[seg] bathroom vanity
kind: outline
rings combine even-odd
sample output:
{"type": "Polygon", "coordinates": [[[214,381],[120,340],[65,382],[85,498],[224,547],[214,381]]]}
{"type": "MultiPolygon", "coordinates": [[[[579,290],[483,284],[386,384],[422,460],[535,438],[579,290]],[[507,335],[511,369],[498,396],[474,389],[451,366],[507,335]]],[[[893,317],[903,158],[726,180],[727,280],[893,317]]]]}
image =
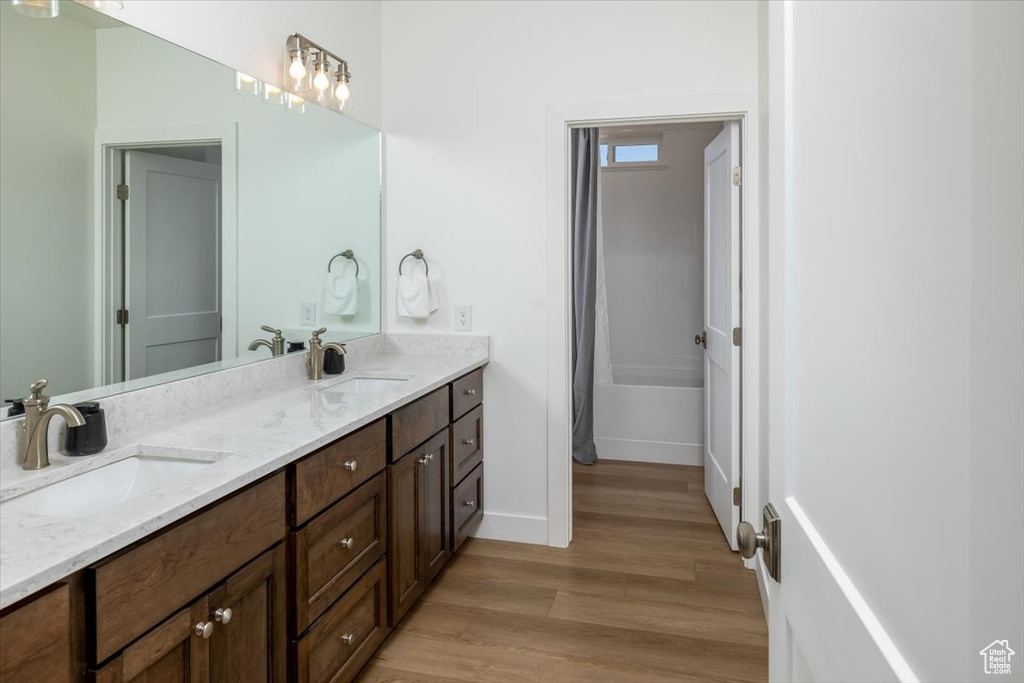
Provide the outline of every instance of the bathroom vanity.
{"type": "MultiPolygon", "coordinates": [[[[60,530],[54,517],[38,531],[38,543],[54,545],[47,562],[73,571],[12,604],[11,599],[49,573],[13,558],[30,532],[4,543],[2,560],[13,570],[0,593],[6,606],[0,614],[0,681],[351,681],[483,518],[483,357],[391,356],[376,367],[403,368],[441,366],[436,372],[398,373],[399,377],[355,370],[337,379],[287,390],[284,398],[304,396],[308,404],[292,414],[312,431],[306,446],[273,459],[239,453],[227,456],[206,471],[182,480],[184,490],[198,478],[225,479],[216,498],[180,518],[146,515],[140,499],[123,506],[123,528],[154,530],[92,562],[84,552],[68,558],[65,533],[97,534],[118,510],[68,522],[60,530]],[[324,413],[324,395],[336,395],[324,413]]],[[[209,438],[209,430],[249,430],[251,425],[224,426],[233,415],[225,415],[177,427],[147,440],[154,442],[209,438]]],[[[0,507],[0,521],[8,531],[32,517],[26,513],[4,514],[9,497],[0,507]]],[[[273,439],[279,427],[262,425],[265,438],[273,439]]]]}

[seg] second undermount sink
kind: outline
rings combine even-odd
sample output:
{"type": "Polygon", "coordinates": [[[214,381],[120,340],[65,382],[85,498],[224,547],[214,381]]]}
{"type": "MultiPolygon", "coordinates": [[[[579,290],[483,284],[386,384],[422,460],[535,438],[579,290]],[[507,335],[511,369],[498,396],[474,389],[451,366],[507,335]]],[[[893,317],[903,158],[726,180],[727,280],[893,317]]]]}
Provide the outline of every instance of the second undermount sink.
{"type": "Polygon", "coordinates": [[[0,503],[0,511],[78,518],[89,517],[142,494],[166,488],[182,478],[202,470],[216,461],[145,455],[136,455],[48,485],[0,503]]]}
{"type": "Polygon", "coordinates": [[[361,377],[355,377],[343,381],[339,383],[323,389],[320,391],[327,392],[370,394],[382,393],[400,386],[404,382],[409,381],[405,378],[361,377]]]}

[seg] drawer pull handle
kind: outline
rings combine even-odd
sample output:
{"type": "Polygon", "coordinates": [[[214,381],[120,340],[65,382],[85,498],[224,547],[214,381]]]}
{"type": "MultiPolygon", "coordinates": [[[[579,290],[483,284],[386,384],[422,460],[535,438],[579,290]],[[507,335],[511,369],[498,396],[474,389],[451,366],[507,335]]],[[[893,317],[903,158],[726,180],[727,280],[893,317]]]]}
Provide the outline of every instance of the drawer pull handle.
{"type": "Polygon", "coordinates": [[[462,442],[465,445],[470,446],[472,447],[475,443],[474,439],[463,439],[462,442]]]}
{"type": "Polygon", "coordinates": [[[475,507],[475,500],[468,500],[463,502],[464,507],[475,507]]]}
{"type": "Polygon", "coordinates": [[[354,633],[349,633],[351,634],[342,635],[340,638],[346,645],[351,645],[354,640],[354,633]]]}
{"type": "Polygon", "coordinates": [[[356,471],[358,465],[356,460],[351,460],[345,462],[343,466],[346,469],[350,471],[356,471]]]}
{"type": "Polygon", "coordinates": [[[467,389],[464,391],[465,395],[474,396],[477,394],[476,389],[467,389]]]}
{"type": "Polygon", "coordinates": [[[204,639],[209,639],[212,635],[214,628],[213,622],[199,622],[194,628],[195,635],[203,638],[204,639]]]}
{"type": "Polygon", "coordinates": [[[353,548],[354,544],[354,538],[348,538],[342,539],[339,543],[343,548],[348,549],[353,548]]]}
{"type": "Polygon", "coordinates": [[[214,617],[216,621],[226,625],[230,622],[233,614],[231,608],[218,608],[214,613],[214,617]]]}

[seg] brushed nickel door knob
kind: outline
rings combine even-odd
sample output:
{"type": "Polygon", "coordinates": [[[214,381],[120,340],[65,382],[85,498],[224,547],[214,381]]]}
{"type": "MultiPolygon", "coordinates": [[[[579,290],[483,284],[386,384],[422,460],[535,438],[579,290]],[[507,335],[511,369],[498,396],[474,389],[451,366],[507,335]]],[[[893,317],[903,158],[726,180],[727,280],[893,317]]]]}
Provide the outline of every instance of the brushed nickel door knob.
{"type": "Polygon", "coordinates": [[[231,608],[218,608],[214,613],[214,618],[216,621],[226,625],[230,622],[233,614],[231,608]]]}
{"type": "Polygon", "coordinates": [[[346,538],[339,541],[339,545],[346,549],[351,549],[354,545],[354,539],[350,537],[351,538],[346,538]]]}
{"type": "Polygon", "coordinates": [[[209,639],[212,635],[214,628],[213,622],[199,622],[194,628],[195,635],[203,638],[204,639],[209,639]]]}
{"type": "Polygon", "coordinates": [[[766,548],[768,541],[767,536],[763,533],[758,533],[749,522],[744,521],[739,524],[737,530],[737,540],[740,554],[747,559],[753,558],[758,548],[766,548]]]}
{"type": "Polygon", "coordinates": [[[696,345],[701,346],[706,349],[707,343],[706,331],[703,331],[702,333],[695,335],[694,341],[696,345]]]}
{"type": "Polygon", "coordinates": [[[356,471],[358,465],[356,460],[349,460],[351,461],[346,461],[343,465],[344,468],[350,471],[356,471]]]}

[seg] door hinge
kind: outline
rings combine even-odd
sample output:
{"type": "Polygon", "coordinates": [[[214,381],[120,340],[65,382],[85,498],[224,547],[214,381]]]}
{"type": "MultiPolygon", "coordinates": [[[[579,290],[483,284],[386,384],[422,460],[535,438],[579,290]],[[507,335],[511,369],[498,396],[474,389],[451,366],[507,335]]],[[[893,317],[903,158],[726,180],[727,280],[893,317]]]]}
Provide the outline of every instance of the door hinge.
{"type": "Polygon", "coordinates": [[[742,345],[742,328],[738,327],[734,327],[732,334],[733,344],[738,347],[742,345]]]}
{"type": "Polygon", "coordinates": [[[732,179],[733,185],[738,187],[742,185],[742,166],[737,166],[733,168],[732,179]]]}
{"type": "Polygon", "coordinates": [[[117,309],[115,316],[116,324],[123,326],[127,325],[129,321],[129,311],[126,309],[117,309]]]}
{"type": "Polygon", "coordinates": [[[741,487],[733,487],[733,506],[741,506],[742,499],[741,496],[741,487]]]}
{"type": "Polygon", "coordinates": [[[126,184],[119,184],[116,188],[116,196],[119,201],[127,201],[129,197],[129,186],[126,184]]]}

